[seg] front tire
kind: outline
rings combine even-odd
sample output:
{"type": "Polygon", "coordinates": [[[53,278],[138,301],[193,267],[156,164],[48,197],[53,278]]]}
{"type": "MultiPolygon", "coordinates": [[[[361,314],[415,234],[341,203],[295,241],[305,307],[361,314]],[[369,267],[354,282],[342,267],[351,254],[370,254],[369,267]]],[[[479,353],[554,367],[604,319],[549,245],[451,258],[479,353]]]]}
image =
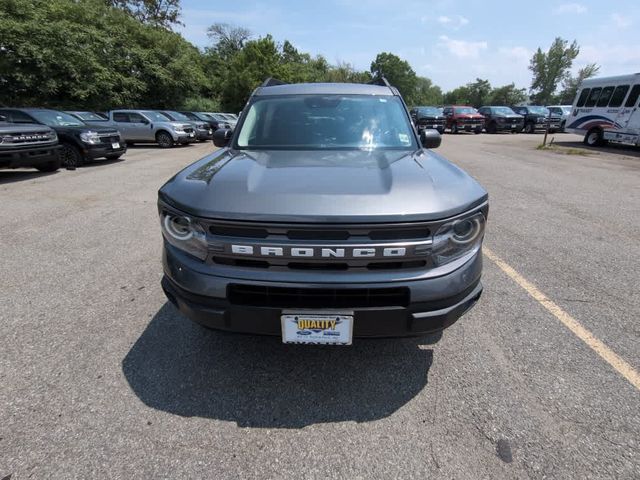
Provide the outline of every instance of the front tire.
{"type": "Polygon", "coordinates": [[[81,166],[85,163],[85,159],[83,155],[79,149],[75,146],[70,144],[63,144],[62,148],[60,152],[61,165],[68,169],[74,169],[81,166]]]}
{"type": "Polygon", "coordinates": [[[493,134],[497,133],[497,126],[495,122],[490,122],[486,129],[487,133],[493,134]]]}
{"type": "Polygon", "coordinates": [[[452,124],[451,131],[453,134],[457,134],[459,133],[459,129],[457,123],[453,123],[455,124],[452,124]]]}
{"type": "Polygon", "coordinates": [[[530,134],[535,133],[535,127],[533,123],[531,122],[529,122],[525,124],[524,131],[525,133],[530,134]]]}
{"type": "Polygon", "coordinates": [[[595,127],[588,131],[584,138],[583,143],[588,146],[595,147],[603,146],[605,142],[603,138],[603,132],[601,128],[595,127]]]}
{"type": "Polygon", "coordinates": [[[174,146],[174,141],[170,134],[166,133],[168,132],[161,131],[156,134],[156,140],[160,148],[170,148],[174,146]]]}

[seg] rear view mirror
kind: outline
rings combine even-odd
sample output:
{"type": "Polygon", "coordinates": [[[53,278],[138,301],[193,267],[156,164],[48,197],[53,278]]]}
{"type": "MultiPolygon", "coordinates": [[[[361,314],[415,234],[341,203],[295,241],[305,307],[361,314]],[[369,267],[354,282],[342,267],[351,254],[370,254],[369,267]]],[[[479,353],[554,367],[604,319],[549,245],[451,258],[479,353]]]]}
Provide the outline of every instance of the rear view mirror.
{"type": "Polygon", "coordinates": [[[224,147],[228,145],[230,141],[233,134],[233,130],[224,128],[219,128],[214,132],[213,137],[213,142],[216,147],[224,147]]]}
{"type": "Polygon", "coordinates": [[[420,140],[423,148],[433,149],[438,148],[441,144],[441,137],[440,133],[436,130],[430,129],[423,129],[420,134],[420,140]]]}

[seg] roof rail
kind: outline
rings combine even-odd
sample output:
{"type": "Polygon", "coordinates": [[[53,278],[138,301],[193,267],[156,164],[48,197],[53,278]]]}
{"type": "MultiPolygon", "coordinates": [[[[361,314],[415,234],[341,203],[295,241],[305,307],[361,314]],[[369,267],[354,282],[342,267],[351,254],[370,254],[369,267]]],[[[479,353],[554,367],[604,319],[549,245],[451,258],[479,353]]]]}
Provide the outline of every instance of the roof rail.
{"type": "Polygon", "coordinates": [[[377,76],[377,77],[371,80],[368,84],[381,86],[385,86],[391,88],[392,88],[392,86],[386,78],[385,76],[377,76]]]}
{"type": "Polygon", "coordinates": [[[280,85],[284,85],[287,83],[271,77],[268,77],[261,85],[261,87],[267,87],[280,85]]]}

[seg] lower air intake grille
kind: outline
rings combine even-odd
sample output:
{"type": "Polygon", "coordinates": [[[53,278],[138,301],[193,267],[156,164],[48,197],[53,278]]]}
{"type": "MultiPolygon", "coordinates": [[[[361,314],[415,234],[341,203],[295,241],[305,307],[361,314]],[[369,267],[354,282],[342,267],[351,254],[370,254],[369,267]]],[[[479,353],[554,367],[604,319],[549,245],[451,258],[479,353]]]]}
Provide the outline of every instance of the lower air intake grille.
{"type": "Polygon", "coordinates": [[[237,305],[284,308],[354,308],[408,306],[409,302],[409,289],[404,287],[392,288],[358,289],[346,289],[324,288],[319,289],[272,287],[233,284],[228,286],[228,298],[231,303],[237,305]]]}

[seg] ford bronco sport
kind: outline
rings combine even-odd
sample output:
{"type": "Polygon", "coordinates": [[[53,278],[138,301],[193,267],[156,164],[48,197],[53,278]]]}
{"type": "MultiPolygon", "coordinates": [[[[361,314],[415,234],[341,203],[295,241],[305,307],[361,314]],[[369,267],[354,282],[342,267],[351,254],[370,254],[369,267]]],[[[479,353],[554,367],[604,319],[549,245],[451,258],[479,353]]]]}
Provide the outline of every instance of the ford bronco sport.
{"type": "Polygon", "coordinates": [[[488,194],[476,181],[458,167],[428,149],[440,146],[440,133],[426,128],[418,136],[399,91],[382,78],[375,84],[284,84],[270,79],[254,91],[242,113],[235,131],[220,129],[214,133],[214,143],[223,147],[180,171],[159,190],[158,208],[163,239],[163,288],[168,299],[188,317],[209,328],[280,336],[285,343],[351,344],[353,337],[381,337],[419,335],[444,330],[477,303],[481,294],[482,244],[488,211],[488,194]]]}

